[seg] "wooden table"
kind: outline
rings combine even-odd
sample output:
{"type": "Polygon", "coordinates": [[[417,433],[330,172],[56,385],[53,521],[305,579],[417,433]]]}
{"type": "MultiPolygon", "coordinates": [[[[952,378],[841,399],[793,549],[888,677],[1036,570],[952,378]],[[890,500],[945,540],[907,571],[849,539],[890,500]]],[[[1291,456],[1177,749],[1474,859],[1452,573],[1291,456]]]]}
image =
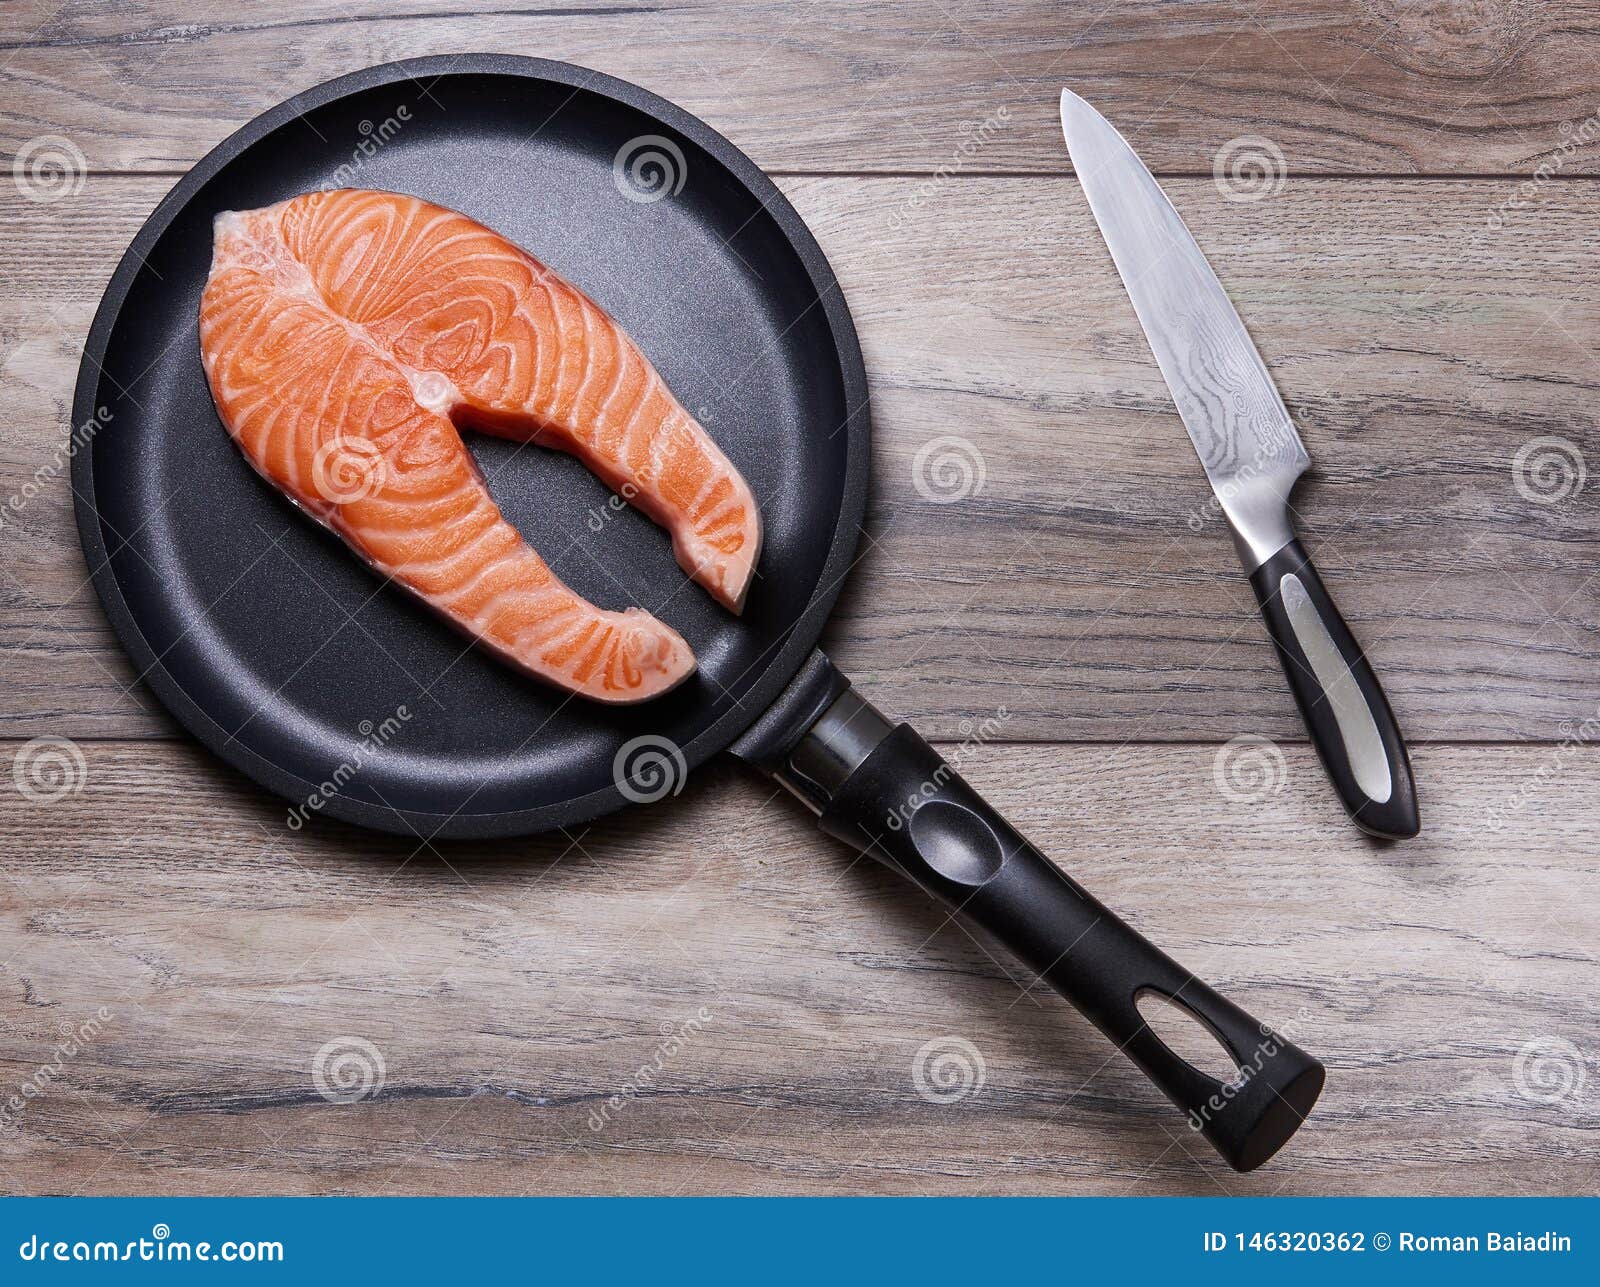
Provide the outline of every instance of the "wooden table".
{"type": "Polygon", "coordinates": [[[68,144],[66,189],[0,192],[0,492],[25,502],[0,513],[0,730],[11,761],[36,737],[69,738],[84,758],[61,800],[27,799],[0,768],[0,1183],[11,1192],[1569,1193],[1595,1190],[1600,1129],[1600,722],[1597,492],[1600,316],[1600,5],[1382,0],[1067,5],[1044,0],[496,5],[320,0],[121,6],[18,0],[5,10],[0,147],[28,159],[68,144]],[[876,703],[951,743],[1004,709],[999,735],[968,749],[963,771],[1066,866],[1187,965],[1327,1060],[1323,1102],[1285,1155],[1250,1177],[1231,1174],[1083,1020],[893,877],[821,838],[801,810],[731,764],[710,768],[674,802],[529,843],[422,847],[325,822],[291,833],[279,804],[192,746],[136,683],[87,586],[61,463],[80,341],[118,255],[174,178],[237,125],[291,92],[380,60],[467,49],[543,54],[630,78],[702,115],[775,175],[830,255],[861,329],[873,391],[876,472],[863,558],[825,642],[876,703]],[[1316,462],[1296,501],[1307,540],[1383,678],[1412,746],[1427,828],[1417,841],[1383,849],[1346,825],[1316,764],[1166,391],[1065,160],[1054,109],[1065,82],[1118,122],[1161,176],[1251,325],[1316,462]],[[918,448],[945,433],[969,439],[983,460],[983,487],[945,506],[912,486],[918,448]],[[1245,733],[1271,739],[1265,789],[1239,791],[1220,757],[1245,733]],[[917,1070],[952,1049],[971,1075],[969,1094],[919,1093],[917,1070]],[[1244,153],[1268,158],[1264,182],[1230,177],[1244,153]]]}

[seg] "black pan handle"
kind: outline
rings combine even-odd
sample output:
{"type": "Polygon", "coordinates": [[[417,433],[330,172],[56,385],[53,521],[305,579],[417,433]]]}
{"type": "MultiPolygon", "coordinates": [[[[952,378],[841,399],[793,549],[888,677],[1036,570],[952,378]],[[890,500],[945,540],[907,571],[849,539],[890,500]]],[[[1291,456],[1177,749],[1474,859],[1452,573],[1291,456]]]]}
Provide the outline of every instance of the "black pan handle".
{"type": "Polygon", "coordinates": [[[849,688],[848,681],[818,652],[775,705],[732,749],[769,772],[814,809],[824,830],[900,871],[950,908],[986,929],[1087,1017],[1160,1088],[1231,1166],[1245,1172],[1265,1162],[1293,1135],[1318,1097],[1326,1075],[1323,1065],[1185,971],[1058,869],[993,809],[909,725],[894,726],[849,688]],[[1226,1084],[1196,1069],[1167,1046],[1141,1016],[1137,1001],[1148,992],[1170,1000],[1206,1026],[1232,1056],[1240,1073],[1226,1084]]]}
{"type": "Polygon", "coordinates": [[[1349,816],[1362,830],[1384,839],[1415,837],[1421,824],[1407,750],[1387,699],[1364,654],[1324,586],[1301,542],[1292,540],[1253,571],[1250,578],[1267,627],[1312,740],[1349,816]]]}

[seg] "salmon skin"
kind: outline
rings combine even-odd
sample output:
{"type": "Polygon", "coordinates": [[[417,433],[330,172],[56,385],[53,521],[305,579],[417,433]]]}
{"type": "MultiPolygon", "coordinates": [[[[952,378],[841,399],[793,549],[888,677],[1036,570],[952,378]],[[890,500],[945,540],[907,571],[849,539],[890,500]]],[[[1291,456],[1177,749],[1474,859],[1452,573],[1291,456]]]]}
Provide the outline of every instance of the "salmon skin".
{"type": "Polygon", "coordinates": [[[518,247],[459,213],[399,194],[340,189],[307,194],[261,210],[223,213],[215,220],[213,262],[200,307],[201,355],[220,417],[250,462],[264,477],[372,564],[499,655],[541,679],[599,702],[635,702],[661,695],[694,673],[694,655],[681,636],[641,608],[607,612],[568,589],[500,513],[458,431],[459,426],[566,450],[669,531],[678,563],[728,609],[741,610],[762,542],[759,512],[748,485],[617,324],[587,297],[518,247]]]}

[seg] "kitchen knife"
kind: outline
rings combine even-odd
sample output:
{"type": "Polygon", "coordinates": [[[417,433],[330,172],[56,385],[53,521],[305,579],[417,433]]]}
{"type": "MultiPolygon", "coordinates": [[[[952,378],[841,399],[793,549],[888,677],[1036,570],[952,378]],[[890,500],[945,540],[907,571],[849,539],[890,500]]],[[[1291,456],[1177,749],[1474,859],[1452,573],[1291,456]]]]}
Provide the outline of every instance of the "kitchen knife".
{"type": "Polygon", "coordinates": [[[1292,528],[1288,500],[1294,484],[1311,462],[1261,357],[1201,250],[1154,178],[1116,129],[1079,96],[1063,89],[1060,116],[1074,169],[1229,527],[1312,740],[1352,820],[1367,833],[1386,838],[1413,837],[1421,827],[1407,752],[1383,690],[1292,528]]]}

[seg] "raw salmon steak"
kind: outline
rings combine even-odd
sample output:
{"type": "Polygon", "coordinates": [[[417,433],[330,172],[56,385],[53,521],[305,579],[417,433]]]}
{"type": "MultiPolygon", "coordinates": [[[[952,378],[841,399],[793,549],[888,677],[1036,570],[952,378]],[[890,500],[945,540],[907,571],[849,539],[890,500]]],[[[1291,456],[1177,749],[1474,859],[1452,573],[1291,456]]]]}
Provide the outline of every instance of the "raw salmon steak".
{"type": "Polygon", "coordinates": [[[500,655],[546,681],[600,701],[631,702],[658,696],[694,672],[694,657],[683,637],[642,609],[607,612],[569,590],[502,516],[458,433],[458,425],[566,450],[669,531],[678,562],[727,608],[741,609],[762,540],[759,514],[750,488],[626,335],[598,306],[524,251],[459,213],[390,192],[342,190],[309,194],[260,210],[224,213],[215,221],[213,262],[199,312],[203,364],[222,420],[254,468],[374,566],[500,655]]]}

